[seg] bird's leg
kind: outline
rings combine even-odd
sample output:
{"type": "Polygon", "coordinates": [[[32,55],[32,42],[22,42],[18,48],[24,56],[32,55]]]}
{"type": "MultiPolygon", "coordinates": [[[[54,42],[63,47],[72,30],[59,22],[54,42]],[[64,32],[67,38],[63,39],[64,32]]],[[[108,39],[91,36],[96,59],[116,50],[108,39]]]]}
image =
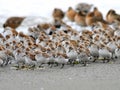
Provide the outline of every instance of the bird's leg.
{"type": "Polygon", "coordinates": [[[34,64],[32,65],[30,65],[29,69],[34,70],[36,65],[34,64]]]}
{"type": "Polygon", "coordinates": [[[75,60],[72,60],[71,66],[74,66],[75,62],[75,60]]]}
{"type": "Polygon", "coordinates": [[[56,61],[54,67],[57,67],[59,65],[56,61]]]}
{"type": "Polygon", "coordinates": [[[98,56],[94,56],[94,58],[93,63],[94,61],[95,63],[98,58],[98,56]]]}
{"type": "Polygon", "coordinates": [[[96,60],[96,58],[94,58],[93,62],[97,61],[96,60]]]}
{"type": "Polygon", "coordinates": [[[45,66],[41,66],[44,64],[42,63],[37,67],[42,68],[45,66]]]}
{"type": "Polygon", "coordinates": [[[48,65],[51,69],[53,67],[53,63],[51,62],[49,62],[48,65]]]}
{"type": "Polygon", "coordinates": [[[84,61],[83,64],[83,66],[86,66],[87,65],[87,61],[84,61]]]}
{"type": "Polygon", "coordinates": [[[50,64],[50,68],[54,67],[53,66],[53,64],[50,64]]]}
{"type": "Polygon", "coordinates": [[[64,67],[64,64],[62,64],[61,69],[64,67]]]}
{"type": "Polygon", "coordinates": [[[103,63],[105,63],[105,58],[103,58],[103,63]]]}

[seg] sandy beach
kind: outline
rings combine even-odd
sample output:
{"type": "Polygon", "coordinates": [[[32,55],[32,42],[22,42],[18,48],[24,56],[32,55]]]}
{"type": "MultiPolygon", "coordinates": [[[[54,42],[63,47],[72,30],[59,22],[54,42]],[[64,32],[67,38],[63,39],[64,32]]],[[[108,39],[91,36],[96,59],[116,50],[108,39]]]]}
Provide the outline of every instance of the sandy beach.
{"type": "Polygon", "coordinates": [[[63,69],[59,69],[59,67],[55,68],[56,67],[51,68],[47,68],[39,70],[38,69],[34,70],[13,70],[8,67],[0,68],[0,89],[3,90],[119,90],[120,86],[120,64],[114,64],[97,63],[93,64],[90,64],[86,67],[82,67],[79,65],[77,65],[73,67],[69,66],[65,66],[63,69]]]}

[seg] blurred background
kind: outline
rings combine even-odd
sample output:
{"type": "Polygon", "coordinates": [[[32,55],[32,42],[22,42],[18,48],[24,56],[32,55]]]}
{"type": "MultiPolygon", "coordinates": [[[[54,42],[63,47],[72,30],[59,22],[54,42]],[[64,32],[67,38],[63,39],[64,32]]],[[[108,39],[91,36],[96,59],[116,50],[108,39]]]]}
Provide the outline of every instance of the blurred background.
{"type": "Polygon", "coordinates": [[[120,13],[120,6],[119,8],[120,2],[117,0],[111,0],[113,1],[109,0],[0,0],[0,16],[17,16],[15,15],[22,16],[39,16],[46,17],[50,16],[52,11],[55,7],[60,8],[64,11],[66,11],[70,5],[71,6],[74,8],[76,4],[83,2],[90,4],[93,4],[93,6],[97,6],[99,9],[103,14],[104,15],[106,15],[107,11],[112,8],[116,10],[116,12],[120,13]]]}

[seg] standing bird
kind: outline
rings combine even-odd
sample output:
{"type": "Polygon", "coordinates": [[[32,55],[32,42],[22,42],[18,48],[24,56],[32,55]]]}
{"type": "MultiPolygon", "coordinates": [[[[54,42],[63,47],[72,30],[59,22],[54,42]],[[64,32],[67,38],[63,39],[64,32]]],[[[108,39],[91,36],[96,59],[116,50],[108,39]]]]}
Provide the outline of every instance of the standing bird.
{"type": "MultiPolygon", "coordinates": [[[[89,50],[84,48],[85,50],[80,49],[77,56],[78,63],[79,61],[82,65],[83,63],[83,66],[86,66],[88,61],[89,61],[89,52],[90,54],[89,50]]],[[[82,48],[83,48],[83,47],[82,46],[82,48]]]]}
{"type": "Polygon", "coordinates": [[[87,14],[89,12],[93,5],[92,4],[82,3],[78,3],[76,6],[76,10],[81,11],[83,11],[87,14]]]}
{"type": "Polygon", "coordinates": [[[106,17],[107,22],[110,23],[110,24],[115,22],[116,21],[120,21],[120,15],[116,13],[116,11],[112,9],[110,9],[107,14],[106,17]]]}
{"type": "Polygon", "coordinates": [[[26,17],[10,17],[10,19],[9,17],[3,25],[4,28],[9,27],[13,28],[14,29],[15,29],[20,26],[20,25],[25,18],[26,17]]]}
{"type": "Polygon", "coordinates": [[[98,22],[100,22],[106,24],[108,23],[104,20],[103,21],[103,17],[102,14],[96,9],[98,8],[94,8],[94,11],[93,12],[89,12],[86,16],[86,20],[85,18],[86,22],[86,24],[89,26],[93,26],[94,25],[98,22]]]}
{"type": "Polygon", "coordinates": [[[36,61],[40,68],[42,65],[43,64],[47,64],[49,62],[49,58],[50,56],[46,53],[36,51],[36,53],[35,57],[36,61]]]}
{"type": "Polygon", "coordinates": [[[93,62],[95,62],[99,57],[99,50],[98,46],[94,43],[91,43],[91,45],[89,47],[90,54],[93,58],[94,59],[93,62]]]}
{"type": "Polygon", "coordinates": [[[108,41],[107,45],[111,50],[112,55],[112,59],[114,59],[115,51],[117,49],[117,45],[115,41],[111,39],[109,39],[109,43],[108,41]]]}
{"type": "Polygon", "coordinates": [[[12,64],[17,64],[18,68],[22,68],[20,67],[23,66],[25,63],[25,58],[24,57],[25,53],[21,52],[23,51],[19,49],[15,50],[14,49],[13,54],[15,59],[12,61],[12,64]]]}
{"type": "Polygon", "coordinates": [[[97,18],[93,15],[95,15],[94,12],[91,12],[86,15],[86,20],[85,18],[86,23],[88,26],[92,26],[93,24],[97,22],[97,18]]]}
{"type": "Polygon", "coordinates": [[[5,61],[0,58],[0,66],[2,67],[4,62],[5,61]]]}
{"type": "Polygon", "coordinates": [[[77,24],[82,26],[86,26],[85,17],[86,19],[86,14],[84,12],[80,11],[75,15],[75,18],[74,19],[77,24]]]}
{"type": "Polygon", "coordinates": [[[66,13],[67,18],[71,21],[74,21],[74,18],[77,12],[71,7],[69,7],[66,13]]]}
{"type": "Polygon", "coordinates": [[[74,65],[74,63],[76,59],[78,54],[77,53],[74,49],[73,47],[69,47],[69,51],[66,53],[69,59],[70,64],[73,65],[74,65]]]}
{"type": "Polygon", "coordinates": [[[115,51],[115,57],[116,59],[120,59],[120,45],[116,46],[118,47],[115,51]]]}
{"type": "Polygon", "coordinates": [[[100,48],[99,49],[99,57],[101,58],[102,56],[103,60],[104,64],[106,59],[108,63],[110,61],[112,56],[111,49],[105,45],[101,44],[100,48]]]}
{"type": "Polygon", "coordinates": [[[58,64],[62,65],[61,68],[63,68],[65,64],[67,64],[69,60],[66,55],[67,54],[56,53],[58,54],[55,58],[55,62],[58,64]]]}
{"type": "Polygon", "coordinates": [[[36,67],[37,63],[35,58],[35,54],[34,54],[30,52],[24,52],[26,53],[24,57],[25,58],[25,62],[26,66],[30,69],[34,69],[36,67]]]}
{"type": "Polygon", "coordinates": [[[60,20],[64,18],[64,13],[61,9],[57,8],[56,7],[53,11],[52,15],[54,19],[59,19],[60,20]]]}
{"type": "Polygon", "coordinates": [[[101,12],[99,11],[97,7],[94,7],[93,13],[94,11],[94,16],[98,18],[98,20],[103,20],[103,16],[101,12]]]}

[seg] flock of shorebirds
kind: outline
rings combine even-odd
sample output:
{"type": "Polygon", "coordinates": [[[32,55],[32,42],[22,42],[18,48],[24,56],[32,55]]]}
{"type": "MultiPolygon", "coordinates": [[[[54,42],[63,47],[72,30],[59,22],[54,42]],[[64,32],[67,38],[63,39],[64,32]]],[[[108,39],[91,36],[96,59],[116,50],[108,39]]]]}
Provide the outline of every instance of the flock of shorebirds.
{"type": "Polygon", "coordinates": [[[49,67],[58,66],[62,68],[66,65],[70,65],[72,66],[76,64],[80,64],[84,66],[88,63],[94,62],[101,61],[104,63],[111,61],[119,60],[120,58],[120,15],[116,13],[116,11],[112,9],[109,10],[106,16],[106,17],[105,21],[102,14],[95,6],[91,12],[91,9],[93,6],[86,3],[81,3],[76,6],[76,9],[69,7],[67,11],[65,12],[58,8],[54,8],[52,14],[54,21],[50,23],[42,23],[28,29],[28,33],[26,35],[25,33],[16,31],[16,28],[20,26],[20,25],[26,17],[9,17],[3,25],[4,30],[0,35],[0,63],[1,67],[5,66],[9,64],[16,65],[17,68],[20,69],[24,68],[33,69],[36,67],[44,67],[45,64],[48,64],[49,67]],[[92,30],[85,29],[81,31],[78,31],[74,29],[69,25],[64,22],[63,20],[66,16],[70,22],[75,23],[81,27],[91,27],[92,30]]]}

